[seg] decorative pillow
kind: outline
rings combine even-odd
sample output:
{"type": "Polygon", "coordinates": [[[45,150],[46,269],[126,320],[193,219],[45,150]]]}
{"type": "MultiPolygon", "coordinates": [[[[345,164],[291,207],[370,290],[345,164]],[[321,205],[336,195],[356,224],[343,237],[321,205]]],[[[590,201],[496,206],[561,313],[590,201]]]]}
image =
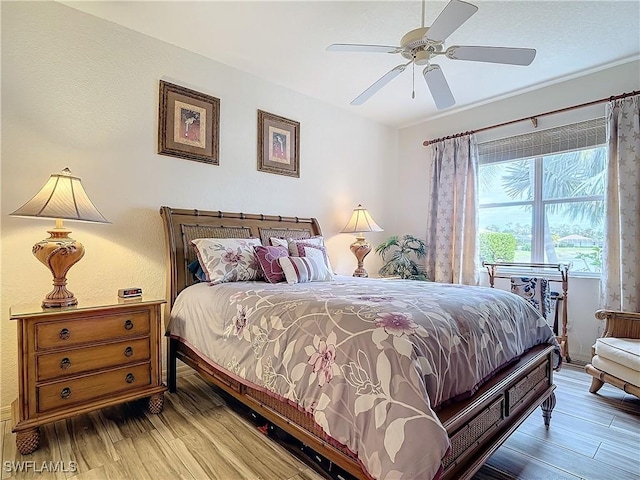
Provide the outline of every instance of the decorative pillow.
{"type": "Polygon", "coordinates": [[[327,252],[326,247],[318,245],[305,242],[297,242],[295,243],[297,250],[298,256],[303,257],[312,257],[316,258],[314,254],[318,254],[325,264],[330,271],[333,272],[329,259],[327,252]]]}
{"type": "Polygon", "coordinates": [[[536,308],[546,320],[550,310],[550,291],[547,278],[538,277],[527,277],[511,276],[511,291],[516,294],[524,298],[536,308]]]}
{"type": "Polygon", "coordinates": [[[321,236],[314,236],[309,238],[303,239],[296,239],[288,238],[286,239],[274,237],[270,237],[270,241],[273,246],[284,246],[288,248],[290,256],[299,256],[298,250],[296,246],[297,243],[306,243],[320,246],[324,246],[324,238],[321,236]]]}
{"type": "Polygon", "coordinates": [[[195,239],[191,242],[196,250],[199,261],[206,276],[206,280],[212,283],[255,280],[261,278],[261,270],[252,247],[261,245],[260,238],[234,239],[203,238],[205,239],[195,239]]]}
{"type": "Polygon", "coordinates": [[[280,257],[278,260],[284,272],[286,280],[288,284],[302,283],[320,281],[329,281],[334,280],[333,274],[326,266],[322,258],[304,257],[289,257],[280,257]]]}
{"type": "Polygon", "coordinates": [[[264,277],[269,283],[277,283],[283,281],[285,278],[284,273],[278,261],[279,258],[288,256],[289,255],[287,247],[281,246],[254,246],[254,251],[264,277]]]}
{"type": "Polygon", "coordinates": [[[188,269],[191,273],[193,277],[194,281],[203,282],[207,281],[206,275],[201,266],[199,260],[195,260],[188,264],[188,269]]]}

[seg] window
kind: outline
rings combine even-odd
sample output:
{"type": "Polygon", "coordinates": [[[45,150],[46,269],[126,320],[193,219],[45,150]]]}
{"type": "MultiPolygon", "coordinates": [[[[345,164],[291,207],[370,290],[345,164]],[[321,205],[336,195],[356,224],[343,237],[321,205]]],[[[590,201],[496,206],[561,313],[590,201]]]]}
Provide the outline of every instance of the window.
{"type": "Polygon", "coordinates": [[[604,118],[479,144],[479,244],[481,261],[534,262],[549,263],[570,262],[572,272],[600,273],[603,236],[606,154],[604,118]]]}

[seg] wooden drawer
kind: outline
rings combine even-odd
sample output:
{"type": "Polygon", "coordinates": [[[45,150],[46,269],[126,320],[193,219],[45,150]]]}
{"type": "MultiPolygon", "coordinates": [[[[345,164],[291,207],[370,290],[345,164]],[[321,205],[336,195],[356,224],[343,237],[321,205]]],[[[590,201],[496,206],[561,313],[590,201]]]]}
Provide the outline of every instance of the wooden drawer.
{"type": "Polygon", "coordinates": [[[151,385],[151,367],[150,363],[133,366],[68,380],[63,380],[46,385],[36,387],[37,413],[43,413],[57,409],[68,408],[84,402],[88,402],[95,399],[102,399],[129,390],[136,390],[151,385]]]}
{"type": "Polygon", "coordinates": [[[49,380],[65,376],[70,376],[103,368],[108,368],[131,363],[137,363],[150,359],[150,339],[147,337],[142,339],[128,340],[110,344],[75,349],[39,355],[36,360],[37,381],[49,380]]]}
{"type": "Polygon", "coordinates": [[[90,342],[96,342],[124,337],[141,336],[149,333],[150,329],[149,310],[116,315],[88,317],[64,321],[36,323],[35,328],[35,347],[37,351],[45,349],[60,348],[90,342]]]}

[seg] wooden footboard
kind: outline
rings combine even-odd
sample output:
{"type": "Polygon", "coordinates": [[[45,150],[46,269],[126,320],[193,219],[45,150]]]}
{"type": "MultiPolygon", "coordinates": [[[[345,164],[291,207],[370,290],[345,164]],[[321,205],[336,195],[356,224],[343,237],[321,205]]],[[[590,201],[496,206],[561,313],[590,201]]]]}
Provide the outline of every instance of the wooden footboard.
{"type": "Polygon", "coordinates": [[[542,414],[545,425],[548,427],[555,401],[553,378],[553,346],[541,345],[530,350],[515,364],[502,371],[481,388],[473,397],[460,403],[453,404],[438,412],[438,416],[448,432],[451,442],[451,449],[443,461],[445,479],[461,480],[470,478],[485,462],[488,458],[538,406],[542,406],[542,414]]]}
{"type": "MultiPolygon", "coordinates": [[[[470,399],[450,405],[438,412],[438,416],[445,427],[451,440],[451,449],[443,461],[443,480],[461,480],[471,478],[487,459],[536,408],[542,405],[544,421],[547,426],[555,403],[553,379],[553,347],[545,345],[532,348],[515,364],[502,371],[488,382],[470,399]]],[[[168,383],[170,391],[175,392],[176,359],[180,359],[214,384],[263,417],[357,478],[368,478],[355,457],[347,448],[332,441],[306,413],[263,392],[240,383],[219,370],[189,347],[175,339],[169,339],[168,358],[168,383]]]]}

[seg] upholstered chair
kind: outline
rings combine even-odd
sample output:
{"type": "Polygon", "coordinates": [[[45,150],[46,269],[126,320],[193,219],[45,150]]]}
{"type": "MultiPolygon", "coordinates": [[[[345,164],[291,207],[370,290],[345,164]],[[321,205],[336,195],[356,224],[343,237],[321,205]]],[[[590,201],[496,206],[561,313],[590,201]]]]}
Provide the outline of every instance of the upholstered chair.
{"type": "Polygon", "coordinates": [[[640,313],[604,310],[600,310],[595,313],[596,318],[606,322],[603,336],[597,339],[592,351],[593,355],[591,363],[586,365],[585,370],[594,377],[589,391],[594,394],[602,387],[604,383],[608,383],[640,398],[640,313]]]}

